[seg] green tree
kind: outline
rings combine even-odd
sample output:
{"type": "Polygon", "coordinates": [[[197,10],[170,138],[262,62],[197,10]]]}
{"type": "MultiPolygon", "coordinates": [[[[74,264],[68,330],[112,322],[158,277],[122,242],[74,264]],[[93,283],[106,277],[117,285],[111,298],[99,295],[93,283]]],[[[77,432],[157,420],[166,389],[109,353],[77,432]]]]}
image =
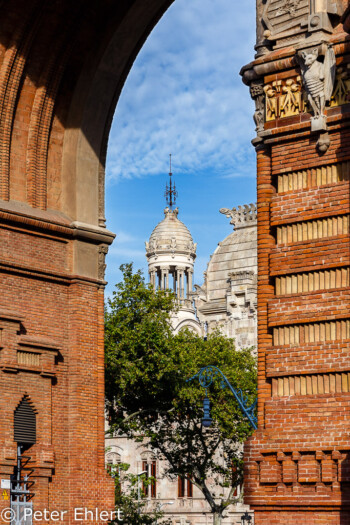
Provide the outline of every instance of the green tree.
{"type": "Polygon", "coordinates": [[[163,525],[170,525],[170,520],[163,520],[164,513],[157,508],[150,511],[145,509],[147,501],[140,497],[140,484],[146,485],[151,483],[152,477],[138,476],[129,472],[129,464],[123,463],[117,465],[113,465],[110,470],[115,482],[115,489],[116,519],[113,523],[116,525],[152,525],[156,524],[163,525]]]}
{"type": "Polygon", "coordinates": [[[208,392],[212,407],[213,425],[207,429],[201,426],[203,391],[197,381],[187,382],[200,368],[209,364],[220,368],[234,387],[245,392],[249,403],[254,402],[256,395],[256,363],[250,349],[236,351],[233,340],[216,333],[210,336],[207,341],[187,331],[174,336],[170,321],[171,312],[176,308],[174,296],[168,291],[153,290],[151,285],[146,284],[140,271],[133,273],[132,264],[121,266],[123,281],[118,284],[106,311],[105,349],[106,353],[106,395],[112,431],[138,440],[147,439],[155,454],[167,460],[168,465],[166,473],[170,478],[181,476],[192,481],[202,492],[211,509],[214,524],[220,524],[223,514],[231,504],[237,501],[234,495],[235,489],[242,481],[242,443],[251,433],[250,425],[242,413],[232,393],[227,389],[222,389],[219,381],[214,382],[208,392]]]}

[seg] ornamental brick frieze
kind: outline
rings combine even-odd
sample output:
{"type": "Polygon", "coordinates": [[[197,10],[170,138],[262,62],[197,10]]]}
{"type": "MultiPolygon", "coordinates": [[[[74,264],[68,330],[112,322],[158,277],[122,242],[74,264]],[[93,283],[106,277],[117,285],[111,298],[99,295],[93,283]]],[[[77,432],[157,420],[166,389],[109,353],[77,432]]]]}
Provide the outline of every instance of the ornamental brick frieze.
{"type": "Polygon", "coordinates": [[[345,450],[341,451],[334,450],[332,451],[290,451],[286,452],[280,451],[261,453],[260,458],[257,462],[258,466],[257,474],[260,486],[268,486],[276,491],[290,491],[295,492],[299,490],[304,491],[318,491],[321,489],[332,491],[338,491],[340,487],[340,483],[346,483],[350,482],[350,466],[349,451],[345,450]]]}
{"type": "MultiPolygon", "coordinates": [[[[279,119],[290,117],[304,113],[309,113],[311,109],[306,97],[306,93],[302,85],[302,78],[300,74],[286,79],[276,80],[265,84],[263,88],[265,95],[265,121],[270,122],[279,119]]],[[[336,69],[336,73],[334,87],[329,104],[330,107],[336,107],[341,106],[350,102],[350,64],[346,64],[336,69]]]]}
{"type": "MultiPolygon", "coordinates": [[[[341,341],[345,339],[350,339],[350,319],[343,319],[345,320],[329,321],[316,323],[306,324],[287,325],[280,327],[275,327],[273,330],[273,346],[282,346],[297,345],[302,341],[305,343],[311,343],[337,340],[341,341]]],[[[343,352],[347,352],[345,348],[343,352]]],[[[296,366],[294,362],[292,366],[296,366]]]]}
{"type": "Polygon", "coordinates": [[[337,183],[350,180],[350,162],[346,161],[317,167],[285,173],[277,176],[276,187],[277,185],[277,193],[284,193],[304,189],[337,183]]]}
{"type": "MultiPolygon", "coordinates": [[[[312,396],[326,394],[340,394],[349,392],[349,372],[338,372],[340,373],[309,374],[305,375],[285,376],[272,379],[272,397],[295,396],[312,396]]],[[[268,368],[267,375],[272,373],[270,368],[268,368]]],[[[311,352],[313,358],[318,356],[313,354],[316,354],[311,352]]],[[[325,357],[323,354],[323,358],[325,361],[325,357]]]]}

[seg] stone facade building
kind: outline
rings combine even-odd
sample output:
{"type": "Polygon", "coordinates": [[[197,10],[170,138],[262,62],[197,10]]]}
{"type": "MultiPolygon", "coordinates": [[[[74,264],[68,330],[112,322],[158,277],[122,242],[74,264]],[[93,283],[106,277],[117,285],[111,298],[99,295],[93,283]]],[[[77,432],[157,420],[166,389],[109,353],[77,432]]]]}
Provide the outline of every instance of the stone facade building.
{"type": "MultiPolygon", "coordinates": [[[[164,462],[157,459],[147,447],[145,443],[139,443],[122,437],[107,439],[107,448],[106,460],[107,464],[114,465],[121,461],[130,464],[130,473],[139,474],[146,471],[155,478],[155,482],[147,490],[147,504],[144,510],[160,508],[166,517],[171,519],[173,525],[213,525],[213,518],[210,508],[199,489],[190,483],[180,478],[169,480],[164,474],[164,462]]],[[[243,503],[239,503],[231,508],[227,515],[222,521],[223,525],[235,525],[241,523],[240,517],[249,507],[243,503]]]]}
{"type": "MultiPolygon", "coordinates": [[[[146,246],[150,282],[156,288],[173,290],[177,299],[179,309],[172,317],[174,333],[186,327],[204,338],[213,329],[218,328],[229,337],[235,337],[239,348],[256,345],[256,279],[257,265],[256,220],[256,206],[252,205],[237,208],[219,210],[229,217],[236,230],[220,243],[209,261],[205,277],[205,283],[194,292],[192,282],[196,253],[196,246],[188,229],[178,218],[179,210],[167,207],[164,211],[165,217],[154,229],[146,246]]],[[[107,453],[106,458],[107,463],[115,464],[121,461],[130,464],[130,472],[138,474],[146,470],[156,478],[156,484],[148,489],[148,503],[145,509],[160,506],[166,517],[171,517],[173,525],[205,525],[212,524],[212,514],[200,490],[191,484],[180,479],[170,481],[164,474],[164,462],[156,459],[145,443],[138,443],[123,437],[106,438],[107,453]]],[[[223,525],[233,525],[239,523],[242,513],[249,508],[241,502],[231,507],[223,521],[223,525]]]]}
{"type": "Polygon", "coordinates": [[[202,286],[195,285],[196,292],[194,298],[198,319],[201,324],[204,335],[217,328],[226,335],[235,339],[237,348],[256,346],[257,300],[256,294],[257,282],[257,235],[256,206],[252,204],[230,210],[224,208],[219,211],[230,218],[235,230],[221,242],[219,242],[217,247],[210,259],[204,276],[205,280],[202,286]]]}

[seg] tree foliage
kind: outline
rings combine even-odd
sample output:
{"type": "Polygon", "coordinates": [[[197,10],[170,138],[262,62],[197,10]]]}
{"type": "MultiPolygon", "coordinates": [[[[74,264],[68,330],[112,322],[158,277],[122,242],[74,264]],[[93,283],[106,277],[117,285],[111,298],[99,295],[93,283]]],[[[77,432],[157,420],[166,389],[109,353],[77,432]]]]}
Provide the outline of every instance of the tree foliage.
{"type": "Polygon", "coordinates": [[[253,432],[230,390],[221,388],[220,381],[214,381],[207,393],[211,403],[212,426],[207,430],[201,424],[204,391],[197,380],[186,382],[201,368],[207,365],[214,365],[220,368],[234,388],[244,391],[250,405],[256,399],[256,363],[250,349],[236,351],[232,340],[217,333],[210,335],[206,341],[187,330],[174,336],[171,326],[170,317],[175,308],[175,297],[168,291],[154,290],[151,285],[146,284],[140,271],[133,273],[132,264],[122,265],[123,281],[118,284],[106,311],[105,347],[106,353],[106,398],[113,432],[140,440],[146,438],[155,454],[167,459],[168,465],[166,474],[173,478],[179,475],[191,480],[203,493],[214,515],[220,518],[229,505],[234,502],[234,489],[242,481],[242,442],[253,432]]]}
{"type": "Polygon", "coordinates": [[[146,485],[151,483],[152,479],[145,476],[138,476],[129,472],[129,465],[125,463],[112,466],[110,472],[114,479],[115,485],[115,502],[117,511],[115,520],[113,521],[114,525],[152,525],[156,524],[163,525],[171,525],[170,521],[162,519],[164,514],[159,507],[146,511],[147,500],[140,498],[140,484],[146,485]]]}

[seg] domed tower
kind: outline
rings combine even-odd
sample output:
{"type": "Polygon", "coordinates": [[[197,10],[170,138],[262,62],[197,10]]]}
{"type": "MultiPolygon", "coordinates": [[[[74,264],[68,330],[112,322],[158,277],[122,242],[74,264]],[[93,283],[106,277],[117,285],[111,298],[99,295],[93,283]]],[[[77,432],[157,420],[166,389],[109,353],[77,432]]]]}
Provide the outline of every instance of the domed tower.
{"type": "Polygon", "coordinates": [[[177,299],[179,309],[173,316],[172,320],[175,333],[186,327],[201,335],[201,327],[196,317],[192,299],[194,263],[196,256],[196,246],[188,229],[178,218],[179,208],[173,209],[177,195],[175,185],[172,181],[171,164],[170,165],[170,182],[166,186],[165,196],[168,205],[164,211],[165,218],[155,227],[148,242],[145,243],[150,281],[155,289],[169,289],[173,291],[177,299]]]}

